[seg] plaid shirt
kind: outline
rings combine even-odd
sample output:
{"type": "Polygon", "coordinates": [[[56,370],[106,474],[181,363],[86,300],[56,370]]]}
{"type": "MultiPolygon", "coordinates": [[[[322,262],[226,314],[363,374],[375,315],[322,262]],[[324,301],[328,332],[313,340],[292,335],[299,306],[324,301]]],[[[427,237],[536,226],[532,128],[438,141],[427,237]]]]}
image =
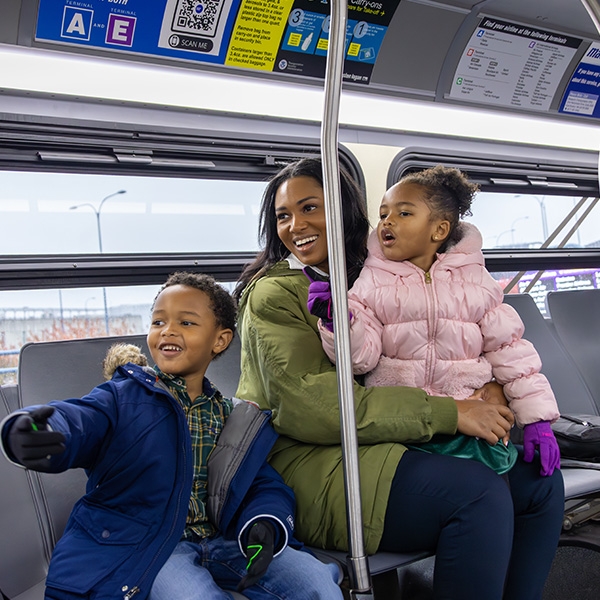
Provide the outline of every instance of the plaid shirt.
{"type": "Polygon", "coordinates": [[[226,421],[232,410],[232,404],[231,400],[224,398],[212,383],[205,379],[203,393],[192,401],[187,392],[185,380],[162,372],[155,366],[158,376],[169,389],[171,393],[181,406],[188,422],[191,436],[194,470],[192,489],[185,530],[181,540],[198,541],[215,533],[216,528],[208,519],[206,512],[207,486],[207,468],[208,458],[216,444],[217,439],[226,421]]]}

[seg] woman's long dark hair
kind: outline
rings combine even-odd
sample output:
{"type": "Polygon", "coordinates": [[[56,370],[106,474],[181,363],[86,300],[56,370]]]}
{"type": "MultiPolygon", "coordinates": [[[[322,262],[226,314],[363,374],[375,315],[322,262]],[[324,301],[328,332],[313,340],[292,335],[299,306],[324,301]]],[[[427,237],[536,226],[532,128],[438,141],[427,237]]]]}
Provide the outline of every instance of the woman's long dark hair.
{"type": "MultiPolygon", "coordinates": [[[[264,193],[259,216],[259,241],[263,249],[252,263],[246,266],[241,275],[233,295],[238,301],[247,284],[258,274],[263,272],[287,256],[289,252],[278,236],[275,208],[275,197],[280,186],[288,180],[298,177],[311,177],[323,187],[322,163],[320,158],[304,158],[285,167],[271,179],[264,193]]],[[[369,230],[369,224],[365,201],[359,187],[345,169],[340,169],[340,178],[347,273],[348,287],[353,284],[360,272],[367,254],[366,244],[369,230]]]]}

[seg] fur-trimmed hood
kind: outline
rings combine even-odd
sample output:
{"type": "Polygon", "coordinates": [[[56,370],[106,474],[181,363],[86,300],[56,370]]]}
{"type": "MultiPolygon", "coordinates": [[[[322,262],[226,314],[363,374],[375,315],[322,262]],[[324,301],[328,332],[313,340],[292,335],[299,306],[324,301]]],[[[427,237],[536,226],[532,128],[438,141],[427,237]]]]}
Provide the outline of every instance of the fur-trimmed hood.
{"type": "Polygon", "coordinates": [[[132,363],[143,367],[148,366],[148,361],[146,356],[142,352],[140,347],[132,344],[120,343],[114,343],[108,350],[102,364],[103,368],[103,375],[106,380],[110,380],[119,366],[122,366],[128,363],[132,363]]]}

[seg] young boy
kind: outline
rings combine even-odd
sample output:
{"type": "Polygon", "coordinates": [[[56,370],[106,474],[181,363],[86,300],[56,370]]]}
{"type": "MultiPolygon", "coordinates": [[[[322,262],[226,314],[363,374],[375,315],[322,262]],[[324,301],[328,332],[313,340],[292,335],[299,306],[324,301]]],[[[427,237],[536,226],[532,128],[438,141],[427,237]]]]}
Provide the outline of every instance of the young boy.
{"type": "Polygon", "coordinates": [[[88,475],[87,493],[75,504],[64,534],[54,550],[46,582],[46,600],[85,599],[218,600],[233,597],[226,590],[243,590],[248,599],[341,599],[337,567],[324,564],[305,551],[293,537],[294,494],[265,460],[276,438],[268,416],[250,403],[225,399],[204,376],[209,363],[226,349],[235,335],[235,305],[229,294],[208,276],[189,273],[171,274],[154,301],[147,343],[156,366],[153,370],[130,362],[117,368],[111,380],[95,388],[87,396],[18,411],[7,418],[1,428],[2,447],[9,460],[28,468],[46,472],[58,472],[77,467],[85,468],[88,475]]]}

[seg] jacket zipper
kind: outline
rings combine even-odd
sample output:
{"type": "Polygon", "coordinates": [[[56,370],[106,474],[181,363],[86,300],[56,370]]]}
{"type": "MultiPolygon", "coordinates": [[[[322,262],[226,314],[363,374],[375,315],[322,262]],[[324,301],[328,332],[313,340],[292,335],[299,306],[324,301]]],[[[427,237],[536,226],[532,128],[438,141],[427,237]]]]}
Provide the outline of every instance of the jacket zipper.
{"type": "Polygon", "coordinates": [[[432,381],[434,342],[436,330],[435,323],[435,302],[433,284],[430,270],[424,273],[424,277],[427,307],[428,329],[428,336],[426,360],[426,371],[425,386],[430,387],[432,381]]]}
{"type": "Polygon", "coordinates": [[[135,586],[124,595],[124,600],[129,600],[140,591],[139,587],[135,586]]]}
{"type": "MultiPolygon", "coordinates": [[[[140,585],[143,580],[144,581],[156,560],[161,553],[163,548],[166,544],[174,531],[174,526],[177,521],[178,515],[180,511],[181,498],[183,490],[181,486],[178,495],[178,499],[173,519],[171,523],[171,528],[161,546],[155,554],[153,559],[149,564],[145,571],[139,579],[140,585]]],[[[140,592],[140,588],[136,585],[124,595],[123,600],[129,600],[139,592],[140,592]]],[[[187,460],[188,456],[185,451],[185,445],[184,443],[183,454],[183,472],[187,471],[187,460]]],[[[176,402],[170,393],[166,392],[170,399],[168,400],[176,402]]],[[[122,591],[127,591],[127,587],[126,585],[122,587],[122,591]]],[[[176,412],[178,405],[175,405],[176,412]]]]}

